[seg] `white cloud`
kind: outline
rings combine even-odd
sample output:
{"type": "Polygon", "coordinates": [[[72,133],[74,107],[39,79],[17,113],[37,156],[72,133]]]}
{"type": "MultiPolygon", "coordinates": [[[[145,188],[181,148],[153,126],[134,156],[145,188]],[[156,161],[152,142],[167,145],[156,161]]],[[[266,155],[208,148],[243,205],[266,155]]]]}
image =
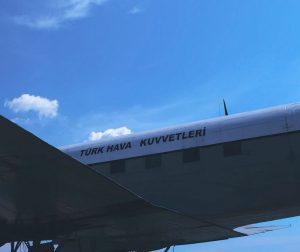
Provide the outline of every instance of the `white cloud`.
{"type": "Polygon", "coordinates": [[[144,11],[144,9],[138,6],[135,6],[127,13],[132,14],[138,14],[144,11]]]}
{"type": "Polygon", "coordinates": [[[16,113],[23,112],[27,112],[32,111],[37,113],[40,119],[41,118],[53,118],[57,116],[58,109],[59,105],[57,100],[50,100],[46,98],[38,96],[36,96],[28,94],[22,94],[20,97],[14,98],[12,100],[4,102],[4,106],[7,107],[16,113]]]}
{"type": "Polygon", "coordinates": [[[73,20],[87,17],[89,15],[90,11],[93,6],[101,5],[108,0],[64,0],[59,4],[55,10],[51,10],[52,15],[43,15],[38,17],[20,16],[15,17],[14,20],[16,24],[36,29],[55,29],[60,28],[63,23],[73,20]]]}
{"type": "Polygon", "coordinates": [[[16,24],[25,26],[36,29],[47,29],[49,28],[54,29],[59,28],[61,20],[57,17],[46,16],[35,19],[32,19],[27,16],[17,16],[19,17],[15,17],[14,20],[16,24]]]}
{"type": "Polygon", "coordinates": [[[94,141],[102,139],[104,139],[121,136],[124,135],[131,134],[132,132],[129,128],[125,127],[119,127],[121,128],[109,129],[108,129],[102,132],[101,131],[97,132],[93,131],[89,134],[88,141],[94,141]]]}

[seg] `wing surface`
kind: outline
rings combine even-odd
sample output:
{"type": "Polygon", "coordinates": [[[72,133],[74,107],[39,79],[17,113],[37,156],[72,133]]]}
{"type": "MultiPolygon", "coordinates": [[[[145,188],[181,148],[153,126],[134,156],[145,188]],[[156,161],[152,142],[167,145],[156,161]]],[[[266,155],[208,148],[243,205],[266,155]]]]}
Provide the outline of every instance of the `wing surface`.
{"type": "Polygon", "coordinates": [[[59,243],[73,246],[74,241],[88,240],[94,237],[101,237],[101,251],[111,251],[141,249],[154,249],[173,244],[181,244],[223,239],[240,236],[244,234],[203,221],[192,219],[170,210],[155,206],[134,194],[107,178],[97,173],[87,166],[73,159],[0,115],[0,239],[0,243],[16,240],[55,240],[59,243]]]}

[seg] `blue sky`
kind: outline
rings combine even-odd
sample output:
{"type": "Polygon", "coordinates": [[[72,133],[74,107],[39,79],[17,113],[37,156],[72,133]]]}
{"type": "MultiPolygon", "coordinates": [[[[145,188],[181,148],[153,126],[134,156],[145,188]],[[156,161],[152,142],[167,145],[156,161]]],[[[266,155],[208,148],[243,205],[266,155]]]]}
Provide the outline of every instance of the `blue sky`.
{"type": "MultiPolygon", "coordinates": [[[[55,146],[59,146],[86,141],[92,132],[103,133],[108,129],[126,128],[125,132],[138,132],[222,115],[221,100],[225,97],[231,114],[300,100],[300,2],[288,0],[217,1],[181,0],[29,0],[2,1],[0,11],[0,113],[55,146]]],[[[257,236],[176,248],[176,251],[242,251],[288,251],[296,251],[300,236],[300,220],[296,217],[282,222],[294,224],[291,228],[257,236]]]]}

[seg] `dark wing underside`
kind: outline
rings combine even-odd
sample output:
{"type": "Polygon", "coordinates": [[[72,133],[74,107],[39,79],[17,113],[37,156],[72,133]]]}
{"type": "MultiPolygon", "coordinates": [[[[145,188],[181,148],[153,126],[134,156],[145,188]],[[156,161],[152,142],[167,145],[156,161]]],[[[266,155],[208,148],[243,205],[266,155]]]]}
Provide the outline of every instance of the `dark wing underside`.
{"type": "Polygon", "coordinates": [[[172,211],[152,205],[81,163],[75,160],[1,116],[0,118],[0,243],[16,240],[50,239],[73,247],[74,241],[91,239],[96,236],[101,243],[101,251],[111,251],[141,249],[153,249],[173,244],[181,244],[223,239],[240,236],[242,234],[187,217],[172,211]]]}

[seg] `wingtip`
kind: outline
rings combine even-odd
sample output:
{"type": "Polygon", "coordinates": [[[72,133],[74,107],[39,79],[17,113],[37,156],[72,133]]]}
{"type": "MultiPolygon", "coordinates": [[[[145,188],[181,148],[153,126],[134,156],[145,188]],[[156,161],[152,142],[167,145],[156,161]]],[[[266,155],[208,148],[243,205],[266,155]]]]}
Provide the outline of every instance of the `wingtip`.
{"type": "Polygon", "coordinates": [[[252,235],[274,231],[291,227],[291,225],[280,225],[260,226],[249,225],[245,226],[239,227],[233,230],[243,234],[248,235],[246,236],[252,235]]]}

